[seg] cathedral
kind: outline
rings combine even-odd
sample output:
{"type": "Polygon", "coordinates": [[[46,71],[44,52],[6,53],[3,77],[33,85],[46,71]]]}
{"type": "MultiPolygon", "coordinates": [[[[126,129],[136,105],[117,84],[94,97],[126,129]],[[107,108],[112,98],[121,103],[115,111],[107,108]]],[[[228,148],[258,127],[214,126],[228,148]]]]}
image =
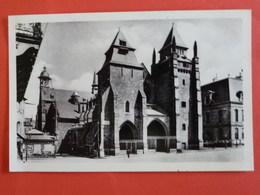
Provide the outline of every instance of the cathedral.
{"type": "MultiPolygon", "coordinates": [[[[125,151],[136,153],[140,152],[145,153],[149,150],[153,150],[163,152],[170,152],[177,149],[177,153],[185,149],[199,149],[203,147],[202,132],[202,110],[198,52],[197,43],[195,42],[193,48],[193,59],[188,59],[187,54],[188,48],[173,25],[162,47],[159,51],[159,59],[156,59],[156,50],[153,51],[152,56],[151,72],[149,72],[144,64],[138,62],[135,53],[135,49],[128,41],[123,33],[119,30],[105,54],[105,60],[101,69],[94,75],[92,87],[92,95],[81,92],[72,91],[64,93],[59,97],[64,99],[62,106],[59,106],[59,98],[54,90],[48,94],[48,107],[44,107],[45,110],[43,114],[42,99],[39,103],[37,116],[38,120],[38,128],[56,136],[58,141],[57,150],[61,150],[63,144],[68,151],[98,150],[98,156],[111,155],[117,155],[125,151]],[[74,124],[70,126],[65,126],[57,131],[58,123],[64,122],[74,124]],[[61,119],[62,112],[70,112],[67,118],[61,119]]],[[[45,68],[40,77],[41,83],[40,93],[43,95],[50,78],[45,68]]]]}

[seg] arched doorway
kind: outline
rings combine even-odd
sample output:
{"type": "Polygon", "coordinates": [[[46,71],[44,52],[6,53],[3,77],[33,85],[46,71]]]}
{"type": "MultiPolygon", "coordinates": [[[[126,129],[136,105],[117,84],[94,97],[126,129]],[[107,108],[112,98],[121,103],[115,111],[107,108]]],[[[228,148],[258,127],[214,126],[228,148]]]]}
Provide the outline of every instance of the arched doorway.
{"type": "Polygon", "coordinates": [[[157,120],[153,120],[148,126],[147,131],[148,129],[148,149],[154,149],[157,151],[162,152],[166,152],[167,150],[167,145],[166,132],[166,128],[163,123],[157,120]]]}
{"type": "Polygon", "coordinates": [[[120,128],[119,135],[120,146],[120,150],[131,150],[131,153],[135,153],[137,148],[133,141],[137,138],[136,132],[136,128],[134,124],[129,121],[123,123],[120,128]]]}

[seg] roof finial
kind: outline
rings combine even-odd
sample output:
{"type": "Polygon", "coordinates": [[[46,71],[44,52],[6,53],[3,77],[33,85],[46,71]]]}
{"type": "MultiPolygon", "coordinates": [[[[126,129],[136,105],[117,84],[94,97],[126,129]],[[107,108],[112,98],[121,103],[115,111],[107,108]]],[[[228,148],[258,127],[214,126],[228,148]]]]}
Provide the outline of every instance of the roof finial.
{"type": "Polygon", "coordinates": [[[152,64],[156,64],[156,52],[154,47],[153,52],[152,64]]]}
{"type": "Polygon", "coordinates": [[[197,42],[195,40],[193,49],[194,53],[194,57],[197,57],[197,49],[198,51],[197,46],[197,42]]]}

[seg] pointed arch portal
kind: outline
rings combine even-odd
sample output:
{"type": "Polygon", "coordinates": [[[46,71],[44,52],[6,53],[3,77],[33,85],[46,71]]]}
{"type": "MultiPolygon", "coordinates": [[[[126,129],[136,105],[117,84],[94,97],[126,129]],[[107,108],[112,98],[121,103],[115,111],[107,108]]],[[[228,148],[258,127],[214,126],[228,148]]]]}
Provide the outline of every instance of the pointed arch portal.
{"type": "Polygon", "coordinates": [[[136,127],[132,122],[128,121],[126,121],[121,125],[119,133],[120,149],[121,150],[131,149],[133,154],[135,150],[137,149],[135,145],[133,145],[133,140],[137,138],[137,131],[136,127]]]}
{"type": "Polygon", "coordinates": [[[122,140],[130,140],[134,139],[134,131],[131,126],[127,123],[125,123],[120,129],[119,135],[119,139],[122,140]]]}
{"type": "Polygon", "coordinates": [[[148,149],[155,149],[156,151],[163,152],[167,152],[167,148],[168,148],[167,144],[167,139],[165,139],[166,135],[167,135],[166,131],[166,127],[165,126],[162,122],[157,120],[153,120],[148,126],[147,130],[148,136],[148,149]]]}

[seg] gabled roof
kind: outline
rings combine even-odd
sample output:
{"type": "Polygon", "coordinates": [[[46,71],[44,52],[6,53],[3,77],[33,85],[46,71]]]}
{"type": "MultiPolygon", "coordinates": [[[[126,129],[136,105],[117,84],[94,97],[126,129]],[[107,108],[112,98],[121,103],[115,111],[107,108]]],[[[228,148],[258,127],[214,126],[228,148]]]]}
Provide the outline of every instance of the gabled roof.
{"type": "MultiPolygon", "coordinates": [[[[55,99],[56,101],[59,118],[75,119],[79,118],[80,113],[78,113],[78,106],[79,105],[70,103],[69,100],[74,92],[73,90],[55,89],[54,88],[55,94],[55,99]]],[[[94,96],[89,92],[78,91],[77,93],[79,96],[80,103],[82,100],[83,102],[83,98],[85,99],[89,99],[94,96]]]]}
{"type": "Polygon", "coordinates": [[[187,45],[184,42],[178,32],[176,28],[174,28],[174,25],[173,25],[165,41],[163,46],[159,52],[164,49],[171,45],[172,45],[174,37],[175,37],[176,46],[182,47],[188,49],[187,45]]]}

